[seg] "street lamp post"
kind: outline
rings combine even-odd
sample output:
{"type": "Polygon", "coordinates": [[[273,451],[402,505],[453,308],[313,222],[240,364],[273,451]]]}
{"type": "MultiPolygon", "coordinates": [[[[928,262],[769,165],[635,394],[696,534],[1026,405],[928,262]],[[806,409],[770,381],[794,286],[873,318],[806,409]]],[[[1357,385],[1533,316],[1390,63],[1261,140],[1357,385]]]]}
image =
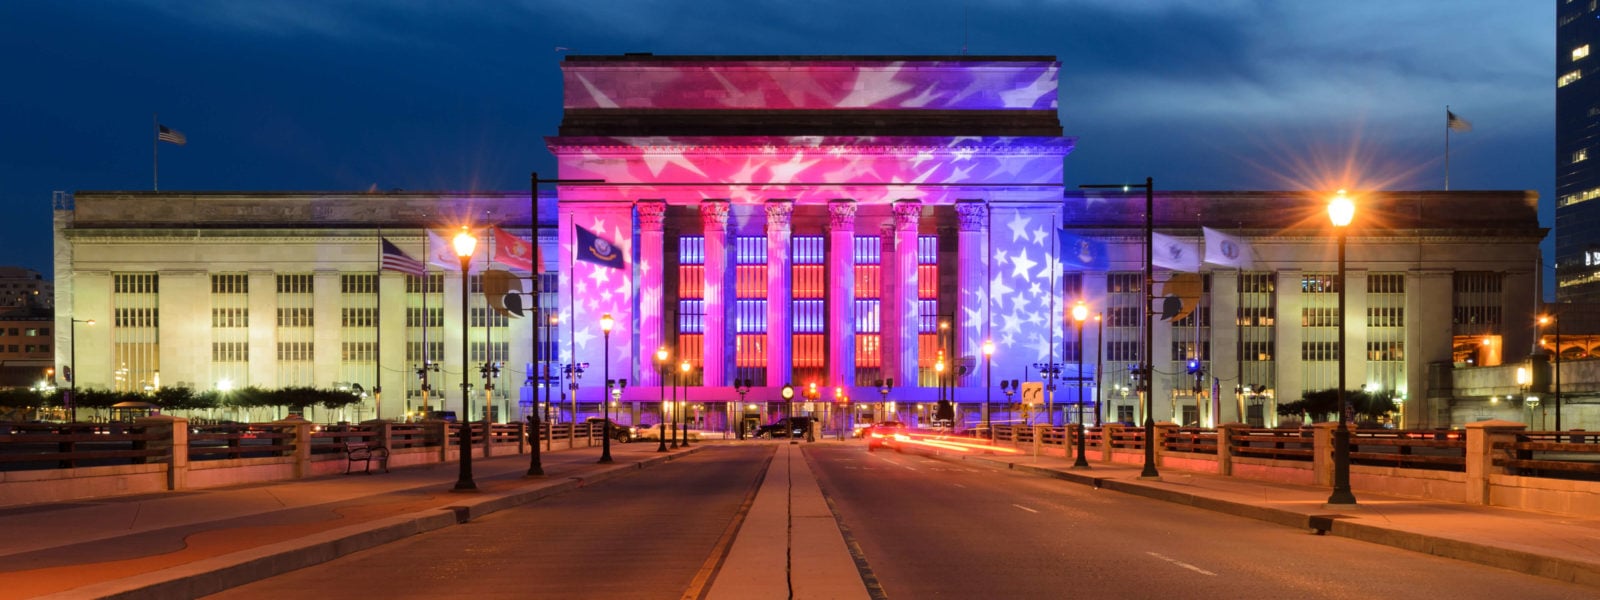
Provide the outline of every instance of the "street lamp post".
{"type": "Polygon", "coordinates": [[[1339,415],[1337,428],[1334,433],[1334,486],[1328,501],[1329,505],[1354,505],[1357,501],[1350,488],[1349,474],[1350,462],[1350,433],[1347,427],[1347,411],[1345,357],[1347,353],[1345,348],[1346,336],[1345,290],[1346,284],[1346,232],[1355,212],[1355,205],[1347,197],[1344,190],[1340,190],[1328,205],[1330,219],[1337,232],[1338,289],[1337,310],[1339,324],[1338,381],[1337,396],[1339,415]]]}
{"type": "Polygon", "coordinates": [[[1159,474],[1155,464],[1153,407],[1152,390],[1150,384],[1153,365],[1153,310],[1154,294],[1153,258],[1154,252],[1153,221],[1153,177],[1147,177],[1144,184],[1105,185],[1101,184],[1081,185],[1080,188],[1089,189],[1120,188],[1125,192],[1131,189],[1143,188],[1146,196],[1145,217],[1145,272],[1143,292],[1145,321],[1143,345],[1139,369],[1144,409],[1144,462],[1140,477],[1145,479],[1158,478],[1159,474]]]}
{"type": "MultiPolygon", "coordinates": [[[[749,379],[736,379],[735,385],[736,391],[740,397],[740,407],[744,407],[746,395],[750,392],[753,385],[753,380],[749,379]]],[[[740,417],[737,432],[737,439],[742,440],[744,439],[743,417],[740,417]]],[[[732,413],[728,416],[732,419],[732,413]]],[[[730,427],[734,425],[730,422],[730,427]]]]}
{"type": "Polygon", "coordinates": [[[1554,340],[1553,377],[1553,401],[1555,409],[1555,430],[1558,431],[1556,441],[1561,442],[1562,419],[1561,371],[1560,367],[1561,357],[1561,345],[1560,322],[1559,317],[1555,315],[1549,315],[1538,318],[1541,325],[1548,324],[1553,325],[1554,340]]]}
{"type": "Polygon", "coordinates": [[[888,396],[892,389],[894,384],[893,378],[886,379],[877,381],[878,387],[882,400],[878,413],[878,420],[891,420],[898,421],[898,415],[894,415],[893,418],[888,418],[893,411],[888,410],[888,396]]]}
{"type": "Polygon", "coordinates": [[[945,399],[944,396],[944,375],[946,368],[944,360],[944,353],[941,348],[935,364],[936,379],[938,383],[938,399],[935,410],[936,414],[934,418],[936,428],[941,415],[945,399]]]}
{"type": "Polygon", "coordinates": [[[1083,387],[1085,379],[1082,374],[1083,362],[1083,326],[1088,314],[1088,306],[1080,299],[1070,311],[1077,328],[1079,346],[1077,354],[1078,362],[1078,388],[1076,442],[1076,458],[1073,468],[1089,468],[1085,454],[1086,449],[1083,404],[1084,406],[1084,396],[1083,387]]]}
{"type": "Polygon", "coordinates": [[[83,323],[89,326],[95,325],[96,321],[92,319],[82,320],[73,318],[71,322],[71,329],[69,342],[71,346],[69,358],[69,364],[67,368],[69,385],[67,405],[69,416],[69,421],[76,423],[76,381],[77,371],[75,366],[76,346],[76,328],[78,323],[83,323]]]}
{"type": "Polygon", "coordinates": [[[477,239],[468,232],[467,227],[463,226],[462,231],[453,238],[454,248],[460,261],[462,281],[462,361],[463,371],[462,386],[463,400],[462,413],[458,419],[460,430],[460,450],[458,480],[453,490],[458,492],[477,491],[472,472],[472,426],[469,415],[470,397],[470,385],[467,374],[469,358],[469,335],[470,327],[469,298],[470,262],[476,247],[477,239]]]}
{"type": "Polygon", "coordinates": [[[687,433],[688,429],[688,424],[687,415],[683,414],[684,405],[688,403],[687,390],[687,384],[681,380],[689,375],[692,366],[688,359],[684,359],[679,365],[680,371],[680,382],[684,387],[683,401],[675,406],[675,422],[682,422],[682,440],[681,445],[686,448],[690,445],[687,433]]]}
{"type": "Polygon", "coordinates": [[[667,452],[668,448],[666,444],[666,402],[665,398],[666,384],[666,371],[669,352],[664,346],[657,350],[655,355],[660,373],[660,421],[658,429],[659,436],[658,452],[667,452]]]}
{"type": "Polygon", "coordinates": [[[1104,319],[1102,313],[1097,313],[1095,319],[1097,326],[1097,346],[1096,359],[1095,396],[1097,408],[1095,412],[1097,428],[1103,426],[1103,422],[1101,418],[1103,402],[1101,387],[1101,376],[1103,348],[1103,333],[1104,319]]]}
{"type": "MultiPolygon", "coordinates": [[[[543,421],[547,424],[550,420],[551,400],[551,388],[555,383],[552,378],[552,365],[554,357],[552,352],[547,351],[544,363],[544,379],[545,397],[543,421]]],[[[548,322],[550,329],[554,329],[558,322],[558,314],[552,313],[549,317],[548,322]]],[[[550,450],[553,436],[545,436],[546,450],[550,450]]],[[[542,424],[537,424],[536,433],[542,436],[542,424]]],[[[544,339],[551,339],[548,334],[544,339]]],[[[536,414],[540,411],[535,410],[536,414]]]]}
{"type": "Polygon", "coordinates": [[[602,360],[603,378],[606,382],[606,389],[602,399],[603,416],[602,429],[602,454],[598,462],[602,464],[608,464],[613,462],[610,450],[611,427],[610,416],[610,390],[612,381],[609,377],[609,338],[614,325],[614,320],[610,313],[604,313],[601,318],[601,327],[603,334],[603,355],[602,360]]]}
{"type": "Polygon", "coordinates": [[[983,427],[985,434],[993,442],[993,434],[991,424],[992,377],[992,358],[995,351],[995,345],[992,340],[986,340],[981,348],[985,358],[985,400],[983,410],[983,427]]]}

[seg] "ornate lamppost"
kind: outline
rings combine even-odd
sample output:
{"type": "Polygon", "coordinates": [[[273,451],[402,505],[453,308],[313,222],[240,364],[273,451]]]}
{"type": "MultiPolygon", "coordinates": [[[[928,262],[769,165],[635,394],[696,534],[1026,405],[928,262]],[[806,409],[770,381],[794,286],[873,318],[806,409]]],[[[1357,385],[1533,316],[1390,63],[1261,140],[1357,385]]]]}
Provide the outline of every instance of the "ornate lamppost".
{"type": "Polygon", "coordinates": [[[660,415],[658,452],[667,452],[666,437],[666,415],[667,407],[665,398],[666,386],[666,371],[669,352],[664,346],[656,351],[655,355],[660,373],[660,415]]]}
{"type": "Polygon", "coordinates": [[[1077,354],[1078,364],[1078,382],[1077,419],[1075,436],[1076,440],[1076,458],[1073,468],[1089,468],[1085,453],[1086,447],[1084,417],[1084,393],[1083,389],[1085,380],[1082,373],[1084,348],[1083,339],[1083,326],[1088,314],[1088,306],[1080,299],[1070,311],[1077,328],[1079,346],[1077,354]]]}
{"type": "Polygon", "coordinates": [[[1345,256],[1347,227],[1353,218],[1355,207],[1345,194],[1345,190],[1340,190],[1328,205],[1330,219],[1337,232],[1338,280],[1337,312],[1339,323],[1338,381],[1337,398],[1339,414],[1337,428],[1334,433],[1334,486],[1327,503],[1331,505],[1356,505],[1356,500],[1350,488],[1349,476],[1350,460],[1350,433],[1347,426],[1347,411],[1345,360],[1346,325],[1347,317],[1345,310],[1346,266],[1345,256]]]}
{"type": "Polygon", "coordinates": [[[613,462],[610,450],[611,425],[610,418],[610,390],[612,382],[609,376],[609,338],[614,325],[614,320],[610,313],[604,313],[600,321],[603,334],[603,355],[602,359],[603,377],[606,383],[606,388],[601,400],[603,409],[602,454],[598,462],[602,464],[608,464],[613,462]]]}
{"type": "Polygon", "coordinates": [[[470,270],[470,262],[476,247],[477,239],[469,233],[467,227],[463,226],[462,231],[453,238],[453,245],[460,261],[462,282],[462,350],[463,372],[462,386],[463,400],[462,413],[458,420],[460,431],[460,450],[458,480],[452,491],[477,491],[472,472],[472,442],[473,428],[469,417],[470,395],[470,385],[467,375],[467,366],[469,359],[469,318],[470,294],[469,290],[470,270]]]}
{"type": "MultiPolygon", "coordinates": [[[[742,411],[744,408],[746,395],[751,391],[753,382],[751,379],[736,379],[735,384],[735,389],[740,397],[740,405],[742,411]]],[[[744,440],[744,420],[741,415],[737,431],[737,439],[744,440]]]]}

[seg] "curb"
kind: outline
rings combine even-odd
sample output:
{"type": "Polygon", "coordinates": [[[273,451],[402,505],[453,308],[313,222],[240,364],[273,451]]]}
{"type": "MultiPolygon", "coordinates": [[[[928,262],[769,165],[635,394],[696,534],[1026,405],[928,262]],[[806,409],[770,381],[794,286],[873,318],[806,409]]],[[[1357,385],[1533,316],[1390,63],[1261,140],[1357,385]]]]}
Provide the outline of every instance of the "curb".
{"type": "Polygon", "coordinates": [[[61,599],[91,597],[131,600],[155,600],[179,597],[200,597],[291,571],[333,560],[349,554],[428,532],[466,523],[489,514],[604,481],[699,452],[705,447],[700,445],[678,453],[653,457],[547,485],[478,496],[469,501],[334,529],[300,538],[218,556],[131,577],[84,586],[40,597],[46,599],[61,599]]]}
{"type": "Polygon", "coordinates": [[[976,456],[951,455],[935,452],[930,455],[943,460],[959,460],[986,463],[991,466],[1147,498],[1260,521],[1371,543],[1583,585],[1600,586],[1600,563],[1587,562],[1498,547],[1480,543],[1350,521],[1347,514],[1310,514],[1219,499],[1145,485],[1135,481],[1105,478],[976,456]]]}

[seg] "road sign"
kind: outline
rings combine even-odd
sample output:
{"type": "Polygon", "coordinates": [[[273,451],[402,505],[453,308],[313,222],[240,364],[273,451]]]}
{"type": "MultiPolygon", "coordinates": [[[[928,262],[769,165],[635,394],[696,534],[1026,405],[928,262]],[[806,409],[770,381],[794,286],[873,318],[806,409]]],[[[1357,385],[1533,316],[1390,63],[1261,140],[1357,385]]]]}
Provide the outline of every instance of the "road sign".
{"type": "Polygon", "coordinates": [[[1044,387],[1043,382],[1023,382],[1021,385],[1021,402],[1028,404],[1037,404],[1045,402],[1043,393],[1044,387]]]}

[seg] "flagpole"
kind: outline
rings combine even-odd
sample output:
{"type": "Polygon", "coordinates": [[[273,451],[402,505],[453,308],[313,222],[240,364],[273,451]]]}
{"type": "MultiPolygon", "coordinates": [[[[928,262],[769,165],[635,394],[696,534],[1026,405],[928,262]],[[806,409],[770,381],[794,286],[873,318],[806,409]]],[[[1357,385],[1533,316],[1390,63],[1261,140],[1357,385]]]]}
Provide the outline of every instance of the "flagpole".
{"type": "Polygon", "coordinates": [[[1449,149],[1450,145],[1450,123],[1449,114],[1450,116],[1449,104],[1446,107],[1447,114],[1445,144],[1445,166],[1444,191],[1449,191],[1450,155],[1449,149]]]}
{"type": "MultiPolygon", "coordinates": [[[[1050,370],[1051,376],[1048,381],[1047,408],[1047,419],[1051,426],[1054,426],[1053,402],[1055,395],[1055,383],[1059,378],[1059,373],[1054,362],[1054,339],[1056,308],[1055,302],[1058,289],[1055,274],[1059,262],[1057,254],[1059,242],[1051,248],[1050,279],[1050,288],[1051,292],[1049,312],[1050,318],[1048,330],[1049,341],[1046,368],[1050,370]]],[[[1059,229],[1056,219],[1058,215],[1052,215],[1052,229],[1059,229]]]]}
{"type": "Polygon", "coordinates": [[[428,372],[430,368],[429,359],[431,352],[428,342],[428,325],[431,318],[428,312],[427,299],[431,289],[431,276],[428,271],[428,266],[432,259],[432,243],[426,228],[423,233],[425,249],[428,259],[423,261],[423,272],[421,284],[422,334],[422,353],[421,375],[422,383],[421,390],[424,418],[427,418],[430,409],[429,400],[429,393],[430,389],[428,372]]]}
{"type": "Polygon", "coordinates": [[[380,226],[378,230],[380,252],[375,273],[374,287],[375,303],[374,324],[376,331],[374,359],[374,374],[373,389],[375,409],[375,419],[382,419],[381,406],[381,365],[382,343],[381,308],[382,304],[381,289],[383,250],[383,239],[380,226]]]}
{"type": "Polygon", "coordinates": [[[157,113],[152,113],[153,127],[152,145],[153,155],[153,191],[159,191],[159,122],[157,113]]]}
{"type": "MultiPolygon", "coordinates": [[[[567,287],[569,294],[569,314],[566,320],[569,331],[569,357],[574,370],[578,364],[575,346],[576,308],[574,291],[575,283],[576,225],[574,213],[570,223],[569,231],[571,243],[569,250],[569,281],[567,287]]],[[[569,427],[569,448],[575,435],[575,427],[577,415],[577,387],[569,385],[571,393],[570,403],[572,427],[569,427]]],[[[570,382],[574,374],[569,372],[568,377],[570,382]]]]}

